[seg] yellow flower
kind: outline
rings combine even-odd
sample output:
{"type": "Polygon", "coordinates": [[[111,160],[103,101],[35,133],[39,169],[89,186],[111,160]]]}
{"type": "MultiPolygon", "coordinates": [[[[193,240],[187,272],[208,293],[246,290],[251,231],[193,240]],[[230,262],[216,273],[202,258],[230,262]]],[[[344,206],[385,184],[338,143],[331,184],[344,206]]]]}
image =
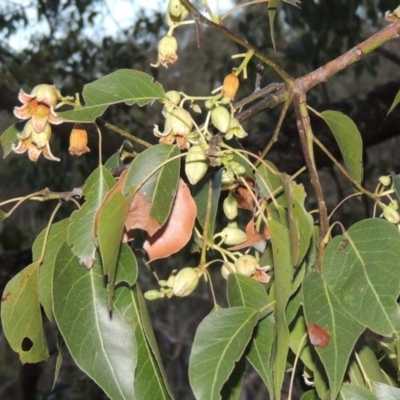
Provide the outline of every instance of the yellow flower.
{"type": "Polygon", "coordinates": [[[32,120],[33,126],[36,132],[44,132],[46,123],[49,123],[57,125],[63,123],[62,119],[58,118],[53,108],[57,103],[57,91],[55,87],[51,85],[42,84],[35,87],[30,94],[25,93],[21,88],[18,98],[23,104],[22,106],[14,108],[14,115],[18,118],[24,120],[31,118],[32,120]]]}
{"type": "Polygon", "coordinates": [[[49,142],[51,135],[51,127],[47,122],[42,131],[35,131],[32,120],[29,120],[26,124],[24,128],[22,133],[17,136],[19,141],[17,145],[13,144],[11,149],[18,154],[22,154],[28,151],[28,156],[31,161],[36,162],[38,159],[41,153],[43,153],[44,157],[50,160],[55,161],[60,161],[60,159],[56,157],[52,154],[49,146],[49,142]]]}

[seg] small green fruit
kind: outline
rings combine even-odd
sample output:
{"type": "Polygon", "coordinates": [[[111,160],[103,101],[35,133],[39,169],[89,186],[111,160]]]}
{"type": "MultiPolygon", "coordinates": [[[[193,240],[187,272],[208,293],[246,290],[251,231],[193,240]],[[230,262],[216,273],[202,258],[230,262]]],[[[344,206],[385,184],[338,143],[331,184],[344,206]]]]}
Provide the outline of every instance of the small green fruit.
{"type": "Polygon", "coordinates": [[[201,145],[193,145],[188,151],[185,164],[185,169],[186,175],[189,181],[193,185],[198,183],[208,170],[209,162],[208,158],[205,153],[201,145]]]}
{"type": "Polygon", "coordinates": [[[186,267],[181,270],[177,274],[174,281],[172,290],[174,295],[179,297],[183,297],[187,296],[193,292],[197,286],[199,281],[199,275],[196,269],[191,267],[186,267]]]}
{"type": "Polygon", "coordinates": [[[221,106],[218,106],[212,110],[211,115],[211,120],[213,124],[220,132],[225,133],[228,131],[230,125],[230,121],[231,117],[229,112],[226,108],[221,106]]]}

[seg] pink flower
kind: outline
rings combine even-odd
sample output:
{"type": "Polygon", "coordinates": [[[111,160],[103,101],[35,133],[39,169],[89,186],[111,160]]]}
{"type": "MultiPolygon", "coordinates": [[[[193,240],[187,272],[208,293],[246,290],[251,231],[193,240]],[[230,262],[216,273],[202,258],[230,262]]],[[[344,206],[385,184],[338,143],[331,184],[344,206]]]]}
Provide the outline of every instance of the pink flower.
{"type": "Polygon", "coordinates": [[[19,141],[17,145],[13,144],[11,149],[18,154],[22,154],[28,151],[28,156],[31,161],[36,162],[38,159],[41,153],[43,153],[44,157],[50,160],[55,161],[60,161],[60,159],[54,156],[50,150],[49,141],[51,137],[51,127],[47,122],[42,131],[36,131],[33,124],[33,120],[29,120],[26,124],[24,128],[22,133],[17,136],[19,141]]]}
{"type": "Polygon", "coordinates": [[[42,84],[35,87],[30,94],[25,93],[21,88],[18,98],[24,104],[20,107],[14,107],[14,115],[18,118],[24,120],[31,118],[32,119],[33,127],[36,132],[43,132],[47,123],[55,124],[56,125],[60,124],[64,121],[57,117],[53,107],[57,104],[58,97],[56,88],[51,85],[42,84]]]}

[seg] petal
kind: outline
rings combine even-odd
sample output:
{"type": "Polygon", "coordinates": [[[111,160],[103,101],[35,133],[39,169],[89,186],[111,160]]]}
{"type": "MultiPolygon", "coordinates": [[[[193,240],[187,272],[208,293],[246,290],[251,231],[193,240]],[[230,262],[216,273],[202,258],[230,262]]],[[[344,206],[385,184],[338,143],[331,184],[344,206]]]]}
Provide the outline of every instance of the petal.
{"type": "Polygon", "coordinates": [[[42,151],[42,150],[37,148],[35,145],[31,144],[30,145],[28,149],[28,156],[31,161],[36,162],[38,159],[42,151]]]}
{"type": "Polygon", "coordinates": [[[54,156],[51,151],[50,148],[49,143],[47,143],[43,149],[42,149],[44,157],[49,160],[54,161],[60,162],[60,158],[54,156]]]}
{"type": "Polygon", "coordinates": [[[23,89],[20,89],[19,96],[18,94],[18,99],[19,99],[21,103],[26,104],[30,102],[31,100],[35,98],[35,97],[36,96],[25,93],[23,89]]]}
{"type": "Polygon", "coordinates": [[[48,120],[48,115],[32,115],[32,121],[33,127],[36,132],[40,132],[44,131],[46,125],[48,120]]]}
{"type": "Polygon", "coordinates": [[[26,103],[25,105],[18,107],[14,107],[14,115],[18,118],[24,120],[29,118],[32,116],[29,108],[26,103]]]}
{"type": "Polygon", "coordinates": [[[58,117],[53,108],[54,107],[50,107],[50,113],[48,117],[48,122],[55,125],[58,125],[64,122],[64,120],[58,117]]]}
{"type": "Polygon", "coordinates": [[[16,154],[21,154],[25,153],[28,149],[30,142],[27,140],[20,140],[17,145],[13,144],[12,143],[12,148],[13,152],[18,153],[16,154]]]}

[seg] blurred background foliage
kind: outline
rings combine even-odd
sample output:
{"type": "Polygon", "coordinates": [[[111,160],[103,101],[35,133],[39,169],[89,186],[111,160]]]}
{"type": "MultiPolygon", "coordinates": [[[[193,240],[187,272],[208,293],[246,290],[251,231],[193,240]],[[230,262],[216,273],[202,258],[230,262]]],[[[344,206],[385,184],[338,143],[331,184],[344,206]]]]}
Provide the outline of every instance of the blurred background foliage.
{"type": "MultiPolygon", "coordinates": [[[[124,0],[124,7],[136,10],[130,25],[120,26],[111,35],[104,24],[111,3],[104,0],[38,0],[24,1],[2,0],[0,7],[0,132],[16,121],[11,111],[18,105],[18,92],[22,87],[27,93],[38,83],[54,83],[64,96],[82,92],[83,85],[120,68],[134,68],[148,73],[163,84],[165,90],[181,90],[192,95],[205,95],[220,85],[225,75],[239,62],[230,56],[244,51],[218,33],[200,26],[181,27],[176,30],[179,46],[179,60],[167,69],[153,69],[149,64],[156,61],[158,40],[167,32],[163,14],[168,2],[160,1],[150,8],[143,9],[133,0],[124,0]]],[[[276,52],[271,45],[266,2],[235,10],[224,22],[227,28],[246,39],[279,63],[294,77],[308,73],[345,52],[386,25],[384,12],[398,7],[398,0],[304,0],[300,9],[282,2],[276,21],[276,52]]],[[[399,41],[393,41],[312,91],[309,97],[310,105],[320,111],[331,109],[343,111],[354,119],[364,138],[366,159],[365,172],[366,185],[373,189],[377,176],[398,170],[400,112],[398,108],[385,120],[386,113],[400,85],[399,41]]],[[[37,163],[31,163],[26,156],[10,155],[0,163],[0,201],[30,193],[47,187],[55,191],[65,191],[81,185],[98,162],[97,132],[89,128],[91,153],[79,158],[71,157],[67,151],[71,124],[55,126],[51,143],[53,154],[63,159],[59,164],[40,158],[37,163]]],[[[184,302],[174,299],[153,304],[153,322],[160,341],[161,352],[170,358],[165,359],[168,375],[178,399],[190,399],[186,373],[190,343],[196,326],[212,306],[206,286],[184,302]]],[[[56,390],[50,394],[52,362],[45,366],[25,366],[21,369],[16,355],[9,353],[5,340],[1,336],[0,355],[0,399],[100,399],[96,386],[71,366],[72,361],[67,359],[56,390]]],[[[1,288],[20,269],[29,263],[30,247],[35,237],[45,226],[52,208],[48,205],[30,201],[4,223],[0,235],[1,288]]],[[[152,143],[157,143],[152,133],[153,123],[162,124],[161,104],[143,107],[115,106],[106,112],[104,119],[152,143]]],[[[275,162],[280,170],[292,173],[303,164],[293,119],[289,117],[283,127],[279,140],[270,153],[270,159],[275,162]]],[[[242,144],[256,153],[261,151],[272,134],[280,110],[265,111],[244,124],[249,136],[242,144]]],[[[331,210],[352,189],[326,160],[317,158],[321,167],[322,179],[331,210]]],[[[355,199],[342,207],[340,217],[349,223],[371,213],[371,206],[355,199]]],[[[103,154],[107,159],[123,144],[123,138],[103,128],[104,141],[103,154]]],[[[249,371],[246,399],[265,399],[266,395],[260,383],[249,371]]],[[[249,65],[249,79],[242,81],[236,101],[254,91],[256,59],[249,65]]],[[[166,261],[169,270],[191,262],[191,254],[182,254],[166,261]]],[[[312,120],[317,135],[323,139],[330,135],[322,123],[312,120]]],[[[276,74],[266,68],[261,86],[278,80],[276,74]]],[[[226,0],[218,2],[225,12],[236,3],[226,0]]],[[[59,218],[69,215],[72,210],[67,204],[59,218]]],[[[151,273],[144,272],[143,283],[151,282],[151,273]]],[[[135,151],[143,150],[134,144],[135,151]]]]}

